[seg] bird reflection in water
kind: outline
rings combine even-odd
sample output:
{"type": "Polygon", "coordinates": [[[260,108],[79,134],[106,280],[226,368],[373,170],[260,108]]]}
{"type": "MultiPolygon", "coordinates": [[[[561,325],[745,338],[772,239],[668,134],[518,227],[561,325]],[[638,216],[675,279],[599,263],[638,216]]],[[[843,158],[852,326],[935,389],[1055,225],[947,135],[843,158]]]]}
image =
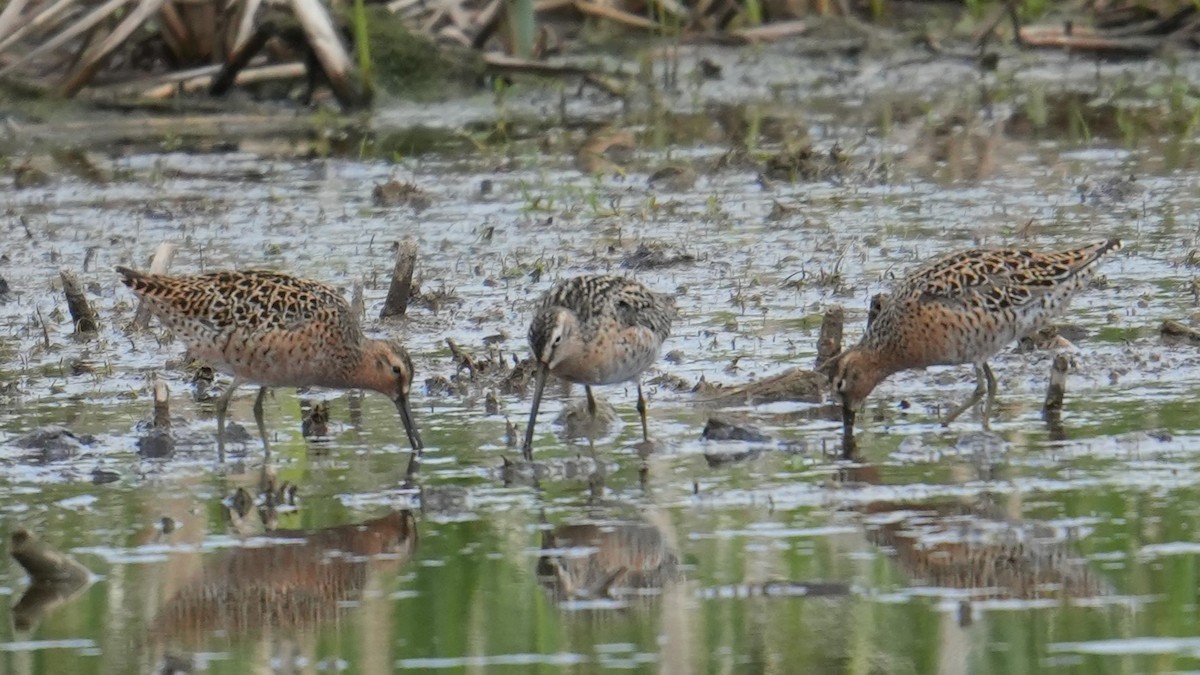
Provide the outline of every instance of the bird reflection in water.
{"type": "Polygon", "coordinates": [[[560,601],[598,600],[615,600],[626,594],[638,595],[652,589],[660,590],[672,582],[682,579],[678,555],[671,549],[659,527],[642,521],[617,521],[563,525],[543,532],[542,543],[543,554],[537,563],[537,573],[544,586],[560,601]]]}
{"type": "MultiPolygon", "coordinates": [[[[280,638],[339,619],[346,610],[346,601],[359,598],[373,571],[405,565],[415,551],[418,540],[415,518],[409,511],[396,511],[378,519],[315,530],[275,530],[266,546],[234,549],[215,555],[160,608],[148,631],[148,642],[172,649],[198,648],[214,641],[232,642],[257,635],[270,635],[280,638]]],[[[168,660],[177,660],[179,655],[168,655],[168,660]]]]}

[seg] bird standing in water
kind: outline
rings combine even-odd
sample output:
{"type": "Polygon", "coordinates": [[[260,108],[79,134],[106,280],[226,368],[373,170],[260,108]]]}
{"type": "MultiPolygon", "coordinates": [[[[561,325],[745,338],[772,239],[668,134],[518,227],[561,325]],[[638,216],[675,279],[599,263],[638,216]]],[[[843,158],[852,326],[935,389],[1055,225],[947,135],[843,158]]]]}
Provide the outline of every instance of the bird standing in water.
{"type": "MultiPolygon", "coordinates": [[[[596,415],[596,404],[590,387],[596,385],[614,384],[637,378],[657,359],[662,344],[668,336],[675,310],[673,297],[651,291],[640,283],[619,276],[587,275],[558,281],[541,299],[529,329],[528,340],[538,365],[531,410],[523,447],[525,459],[532,460],[532,440],[539,407],[547,376],[551,373],[567,381],[585,385],[590,413],[596,415]]],[[[644,440],[648,440],[645,398],[639,380],[637,409],[640,416],[644,440]]]]}
{"type": "Polygon", "coordinates": [[[414,453],[409,469],[414,471],[423,446],[408,403],[414,368],[408,353],[400,341],[367,339],[343,295],[327,284],[270,271],[227,271],[188,276],[148,274],[117,266],[124,284],[136,292],[165,326],[185,341],[193,355],[235,378],[217,403],[218,446],[224,458],[224,422],[229,402],[238,385],[250,382],[262,386],[255,404],[255,418],[268,452],[262,404],[266,388],[317,386],[339,389],[363,388],[383,393],[395,403],[414,453]]]}
{"type": "Polygon", "coordinates": [[[987,361],[1007,344],[1038,329],[1066,309],[1073,296],[1094,276],[1096,263],[1106,254],[1121,248],[1121,240],[1111,239],[1069,250],[1047,252],[1022,249],[975,249],[949,254],[910,273],[888,293],[873,298],[867,329],[859,343],[834,357],[822,369],[831,374],[832,387],[842,403],[844,438],[851,443],[856,411],[879,383],[896,372],[938,365],[975,364],[977,385],[969,400],[946,415],[942,422],[947,425],[987,395],[982,419],[986,428],[998,385],[987,361]]]}

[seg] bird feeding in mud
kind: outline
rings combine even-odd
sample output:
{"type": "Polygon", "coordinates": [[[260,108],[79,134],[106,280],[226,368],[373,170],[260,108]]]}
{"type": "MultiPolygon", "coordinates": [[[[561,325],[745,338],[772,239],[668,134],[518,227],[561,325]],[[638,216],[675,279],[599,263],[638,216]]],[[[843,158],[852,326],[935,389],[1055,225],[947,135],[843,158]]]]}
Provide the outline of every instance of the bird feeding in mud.
{"type": "Polygon", "coordinates": [[[1111,239],[1064,251],[1037,251],[1025,249],[975,249],[951,253],[919,268],[902,279],[887,293],[873,297],[867,328],[859,343],[834,356],[821,369],[829,375],[833,390],[842,405],[844,438],[851,443],[856,412],[875,387],[890,375],[905,370],[940,365],[974,364],[976,372],[976,388],[969,399],[942,418],[947,425],[986,396],[982,421],[986,428],[998,386],[987,361],[1007,344],[1044,326],[1049,320],[1065,311],[1070,301],[1094,275],[1097,262],[1107,254],[1122,248],[1119,239],[1111,239]]]}
{"type": "MultiPolygon", "coordinates": [[[[618,383],[636,379],[657,359],[661,346],[668,336],[675,310],[673,297],[652,291],[640,283],[623,277],[606,275],[586,275],[558,281],[540,300],[529,329],[528,340],[537,364],[534,394],[523,446],[525,460],[532,460],[532,441],[539,407],[548,374],[553,374],[567,381],[585,385],[589,412],[595,417],[596,405],[591,386],[618,383]]],[[[638,381],[638,408],[644,440],[648,440],[645,397],[638,381]]]]}
{"type": "Polygon", "coordinates": [[[149,274],[118,266],[124,284],[134,291],[167,328],[184,340],[193,355],[235,378],[217,403],[218,445],[223,459],[225,415],[233,393],[243,382],[261,385],[254,409],[256,422],[268,451],[262,404],[266,388],[317,386],[338,389],[362,388],[382,393],[394,402],[415,455],[409,469],[414,469],[423,446],[408,403],[414,370],[410,355],[398,340],[367,339],[343,294],[327,284],[272,271],[226,271],[186,276],[149,274]]]}

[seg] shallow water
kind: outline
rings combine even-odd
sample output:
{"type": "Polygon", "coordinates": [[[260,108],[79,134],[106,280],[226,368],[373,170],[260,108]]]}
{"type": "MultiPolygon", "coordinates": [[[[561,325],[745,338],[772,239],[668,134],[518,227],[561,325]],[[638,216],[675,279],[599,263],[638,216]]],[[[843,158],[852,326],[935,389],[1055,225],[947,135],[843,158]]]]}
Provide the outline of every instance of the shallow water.
{"type": "MultiPolygon", "coordinates": [[[[940,137],[925,122],[969,103],[980,77],[967,67],[788,58],[784,50],[688,51],[682,68],[705,55],[726,67],[720,82],[688,85],[656,111],[629,110],[592,94],[566,97],[573,122],[615,119],[636,131],[637,149],[614,157],[622,172],[595,179],[576,169],[583,134],[570,124],[466,152],[456,146],[413,156],[303,158],[307,140],[248,139],[232,152],[92,151],[104,184],[56,172],[47,186],[5,192],[1,274],[11,288],[0,307],[0,520],[6,533],[22,525],[85,564],[96,576],[83,592],[34,616],[31,628],[0,627],[0,672],[150,672],[170,663],[215,673],[449,671],[882,672],[1181,671],[1198,669],[1196,587],[1200,419],[1194,413],[1200,358],[1194,347],[1160,342],[1161,320],[1192,318],[1197,189],[1190,133],[1140,138],[1017,136],[982,117],[940,137]],[[549,387],[535,441],[545,476],[505,481],[506,421],[524,427],[528,400],[498,392],[498,412],[487,414],[485,383],[451,395],[417,389],[415,414],[427,447],[417,490],[403,487],[408,448],[392,404],[377,395],[277,390],[266,404],[274,480],[297,485],[297,503],[276,508],[266,532],[256,511],[232,526],[224,508],[239,486],[257,494],[264,464],[257,441],[235,445],[227,462],[217,463],[211,403],[180,364],[183,346],[158,330],[126,335],[134,304],[110,267],[143,266],[161,241],[178,244],[173,272],[268,266],[363,290],[369,333],[403,337],[416,360],[417,381],[456,374],[446,337],[482,358],[488,336],[504,360],[527,354],[524,333],[533,299],[558,277],[593,271],[629,272],[621,261],[647,241],[696,260],[634,273],[653,289],[676,293],[681,316],[647,387],[653,452],[642,449],[632,385],[600,388],[621,419],[594,442],[563,438],[554,417],[583,394],[549,387]],[[1080,326],[1061,429],[1047,427],[1040,410],[1053,353],[1006,351],[991,362],[1001,382],[1001,408],[988,433],[970,416],[943,430],[936,413],[969,395],[970,367],[903,373],[878,388],[861,420],[859,463],[836,460],[841,427],[813,404],[781,403],[720,411],[777,439],[760,445],[700,441],[709,414],[687,389],[701,380],[737,384],[813,362],[819,317],[833,303],[847,307],[847,341],[861,333],[869,298],[907,268],[946,250],[1019,241],[1050,248],[1119,235],[1127,246],[1101,266],[1107,285],[1081,293],[1064,321],[1080,326]],[[889,164],[888,181],[760,182],[756,168],[705,170],[685,189],[648,188],[647,175],[669,162],[714,160],[728,149],[711,119],[696,136],[681,128],[728,100],[745,101],[777,125],[803,127],[821,150],[840,142],[856,161],[889,164]],[[376,322],[393,262],[391,243],[407,235],[419,241],[421,289],[449,294],[436,311],[417,304],[406,321],[376,322]],[[168,384],[176,449],[168,460],[138,456],[154,372],[168,384]],[[96,340],[76,342],[60,298],[59,269],[78,271],[104,321],[96,340]],[[13,441],[48,424],[96,437],[67,458],[37,458],[13,441]],[[370,190],[390,177],[413,182],[433,196],[428,209],[375,207],[370,190]],[[332,415],[327,439],[301,436],[301,398],[328,401],[332,415]],[[1134,174],[1139,190],[1119,198],[1080,191],[1079,185],[1134,174]],[[888,99],[932,112],[878,126],[888,99]],[[748,460],[710,467],[704,453],[764,450],[748,460]]],[[[397,104],[375,117],[377,138],[411,125],[477,129],[559,115],[558,95],[517,89],[498,105],[490,96],[430,108],[397,104]]],[[[1012,64],[1010,80],[1066,88],[1163,75],[1161,66],[1104,66],[1052,60],[1012,64]]],[[[28,582],[13,562],[0,571],[0,605],[16,606],[28,582]]],[[[231,418],[253,432],[251,387],[235,399],[231,418]]],[[[759,151],[776,151],[781,141],[762,132],[759,151]]]]}

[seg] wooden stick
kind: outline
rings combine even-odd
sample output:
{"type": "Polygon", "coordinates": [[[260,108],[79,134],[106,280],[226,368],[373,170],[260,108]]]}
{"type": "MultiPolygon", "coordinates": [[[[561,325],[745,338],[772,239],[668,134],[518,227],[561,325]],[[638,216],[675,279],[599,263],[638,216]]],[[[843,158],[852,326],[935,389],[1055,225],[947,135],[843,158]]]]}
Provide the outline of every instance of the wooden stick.
{"type": "Polygon", "coordinates": [[[412,288],[412,280],[417,254],[417,244],[414,238],[409,237],[401,241],[398,247],[396,259],[388,294],[380,314],[381,320],[394,316],[403,316],[406,312],[412,288]]]}
{"type": "MultiPolygon", "coordinates": [[[[151,263],[149,273],[154,274],[163,274],[167,272],[176,250],[175,244],[163,241],[158,247],[151,263]]],[[[140,300],[131,326],[136,330],[144,330],[148,324],[151,313],[148,307],[144,301],[140,300]]]]}
{"type": "Polygon", "coordinates": [[[817,355],[814,369],[819,371],[821,367],[826,361],[840,352],[844,325],[844,310],[839,304],[829,308],[824,315],[819,334],[817,345],[817,355]]]}
{"type": "Polygon", "coordinates": [[[76,334],[96,333],[99,328],[98,314],[89,302],[83,289],[74,273],[64,269],[59,272],[62,280],[64,293],[66,297],[69,312],[72,318],[76,334]]]}

